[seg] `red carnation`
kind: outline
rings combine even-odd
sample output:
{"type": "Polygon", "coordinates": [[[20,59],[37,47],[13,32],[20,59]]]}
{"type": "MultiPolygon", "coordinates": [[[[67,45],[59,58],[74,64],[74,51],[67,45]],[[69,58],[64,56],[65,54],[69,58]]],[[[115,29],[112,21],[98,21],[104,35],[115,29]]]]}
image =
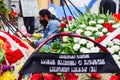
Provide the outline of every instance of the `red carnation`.
{"type": "Polygon", "coordinates": [[[65,80],[78,80],[78,76],[73,73],[66,73],[64,74],[65,80]]]}
{"type": "Polygon", "coordinates": [[[34,73],[30,79],[31,80],[42,80],[42,74],[36,73],[35,75],[34,73]]]}
{"type": "Polygon", "coordinates": [[[112,32],[116,29],[113,28],[111,23],[105,22],[103,25],[104,27],[108,29],[109,32],[112,32]]]}
{"type": "Polygon", "coordinates": [[[68,20],[70,21],[74,18],[72,16],[68,16],[68,20]]]}
{"type": "Polygon", "coordinates": [[[112,75],[109,80],[119,80],[118,76],[112,75]]]}
{"type": "Polygon", "coordinates": [[[53,80],[54,79],[54,75],[52,74],[45,74],[44,76],[44,80],[53,80]]]}
{"type": "Polygon", "coordinates": [[[98,73],[90,73],[90,77],[94,79],[100,80],[101,79],[101,75],[98,73]]]}
{"type": "Polygon", "coordinates": [[[60,26],[61,28],[65,28],[66,26],[66,24],[61,23],[60,26]]]}
{"type": "Polygon", "coordinates": [[[114,38],[116,38],[120,40],[120,35],[119,35],[114,38]]]}
{"type": "Polygon", "coordinates": [[[116,75],[119,79],[120,80],[120,73],[116,74],[116,75]]]}

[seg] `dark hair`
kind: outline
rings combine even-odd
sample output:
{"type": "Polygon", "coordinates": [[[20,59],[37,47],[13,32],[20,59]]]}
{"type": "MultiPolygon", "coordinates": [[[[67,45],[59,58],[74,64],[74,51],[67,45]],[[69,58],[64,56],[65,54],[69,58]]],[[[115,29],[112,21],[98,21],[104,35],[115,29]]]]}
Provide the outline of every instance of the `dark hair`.
{"type": "Polygon", "coordinates": [[[52,15],[50,11],[46,9],[43,9],[39,11],[39,16],[40,14],[43,18],[46,14],[47,15],[49,19],[61,21],[54,15],[53,14],[52,15]]]}
{"type": "Polygon", "coordinates": [[[98,9],[100,9],[100,13],[102,13],[106,14],[108,11],[110,15],[111,14],[117,13],[116,12],[116,3],[112,0],[101,0],[100,4],[100,8],[98,9]]]}

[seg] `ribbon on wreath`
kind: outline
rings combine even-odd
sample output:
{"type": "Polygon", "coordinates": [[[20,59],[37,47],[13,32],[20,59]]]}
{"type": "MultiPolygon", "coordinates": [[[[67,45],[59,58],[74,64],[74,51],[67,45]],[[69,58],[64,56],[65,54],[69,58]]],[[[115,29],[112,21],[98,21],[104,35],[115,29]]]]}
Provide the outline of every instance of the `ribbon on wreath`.
{"type": "Polygon", "coordinates": [[[109,33],[111,34],[107,36],[100,44],[104,46],[106,46],[106,44],[118,35],[120,34],[120,28],[119,28],[115,30],[111,33],[109,33]]]}

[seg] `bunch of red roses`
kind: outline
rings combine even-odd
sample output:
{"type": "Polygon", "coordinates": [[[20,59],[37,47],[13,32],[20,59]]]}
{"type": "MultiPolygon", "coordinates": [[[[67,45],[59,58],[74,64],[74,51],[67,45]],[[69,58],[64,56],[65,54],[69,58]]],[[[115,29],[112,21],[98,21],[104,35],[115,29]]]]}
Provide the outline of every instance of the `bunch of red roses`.
{"type": "MultiPolygon", "coordinates": [[[[35,73],[37,74],[33,74],[30,79],[31,80],[63,80],[60,75],[49,73],[51,74],[45,74],[35,73]]],[[[72,73],[64,73],[64,79],[67,80],[78,80],[78,76],[76,74],[72,73]]]]}

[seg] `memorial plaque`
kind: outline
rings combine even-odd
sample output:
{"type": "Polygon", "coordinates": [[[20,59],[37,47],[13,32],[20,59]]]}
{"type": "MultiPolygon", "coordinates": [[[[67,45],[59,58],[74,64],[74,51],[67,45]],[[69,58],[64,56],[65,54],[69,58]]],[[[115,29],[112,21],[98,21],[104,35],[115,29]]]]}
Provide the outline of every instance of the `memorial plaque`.
{"type": "Polygon", "coordinates": [[[61,54],[49,53],[45,53],[35,52],[37,53],[33,53],[26,62],[23,66],[20,72],[19,72],[20,74],[33,73],[38,73],[36,72],[45,73],[62,73],[66,72],[79,73],[89,73],[93,72],[106,73],[116,73],[120,72],[120,69],[119,68],[112,57],[113,56],[109,53],[92,53],[76,54],[61,54]]]}

